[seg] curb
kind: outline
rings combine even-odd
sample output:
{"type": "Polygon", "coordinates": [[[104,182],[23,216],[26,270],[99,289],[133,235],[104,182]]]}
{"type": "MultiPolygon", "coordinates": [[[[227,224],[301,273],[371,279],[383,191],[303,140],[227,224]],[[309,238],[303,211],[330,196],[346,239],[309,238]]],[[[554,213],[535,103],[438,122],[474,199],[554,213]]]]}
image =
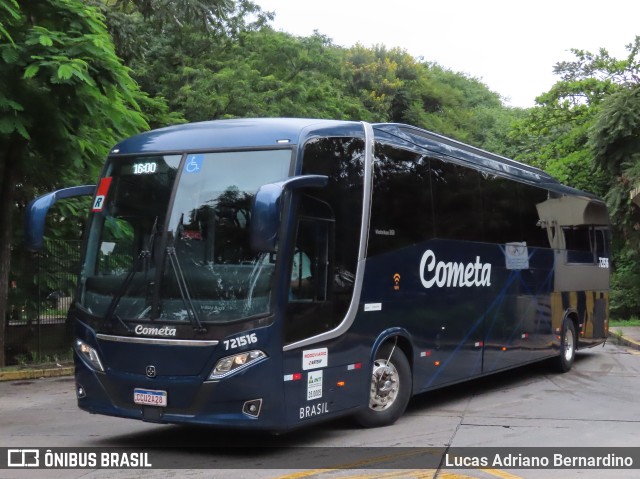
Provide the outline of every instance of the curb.
{"type": "Polygon", "coordinates": [[[628,338],[624,336],[622,332],[614,331],[610,331],[608,339],[617,344],[626,346],[636,350],[640,350],[640,342],[628,338]]]}
{"type": "Polygon", "coordinates": [[[37,379],[54,377],[69,376],[74,374],[74,367],[70,367],[42,369],[29,369],[10,371],[0,371],[0,381],[12,381],[32,379],[37,379]]]}

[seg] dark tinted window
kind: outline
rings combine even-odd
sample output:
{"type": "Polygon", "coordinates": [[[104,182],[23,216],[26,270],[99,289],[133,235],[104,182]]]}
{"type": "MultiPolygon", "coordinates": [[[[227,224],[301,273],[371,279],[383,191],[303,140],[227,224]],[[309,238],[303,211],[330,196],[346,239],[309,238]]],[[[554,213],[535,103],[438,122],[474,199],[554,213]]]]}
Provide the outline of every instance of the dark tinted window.
{"type": "Polygon", "coordinates": [[[476,170],[433,158],[430,160],[435,222],[435,237],[455,240],[482,241],[482,209],[480,189],[480,173],[476,170]]]}
{"type": "Polygon", "coordinates": [[[329,176],[329,183],[327,187],[313,190],[313,196],[329,205],[335,217],[335,228],[336,242],[339,246],[336,250],[336,265],[354,274],[356,267],[362,218],[362,213],[364,166],[364,143],[362,139],[352,138],[322,138],[306,143],[304,151],[302,174],[317,174],[329,176]]]}
{"type": "Polygon", "coordinates": [[[532,247],[549,247],[547,231],[538,225],[539,217],[536,205],[548,199],[547,190],[450,162],[382,144],[376,144],[375,151],[374,184],[368,253],[371,256],[404,247],[436,237],[451,240],[487,242],[501,244],[513,242],[525,242],[532,247]]]}
{"type": "Polygon", "coordinates": [[[497,243],[526,242],[528,246],[543,247],[549,247],[546,229],[539,227],[538,222],[539,218],[536,205],[544,201],[549,197],[546,190],[516,182],[503,177],[482,173],[481,179],[483,226],[483,237],[485,242],[497,243]]]}
{"type": "Polygon", "coordinates": [[[594,263],[594,255],[592,251],[592,231],[590,227],[582,225],[583,226],[576,226],[564,227],[562,228],[565,240],[567,252],[567,262],[572,263],[594,263]]]}
{"type": "Polygon", "coordinates": [[[609,253],[610,231],[606,228],[595,228],[595,243],[596,257],[608,257],[609,253]]]}
{"type": "Polygon", "coordinates": [[[519,199],[518,204],[519,215],[522,227],[522,241],[526,241],[528,246],[533,247],[550,247],[547,230],[538,225],[539,219],[538,211],[536,205],[548,200],[549,195],[547,190],[533,186],[518,183],[514,183],[518,190],[519,199]]]}
{"type": "Polygon", "coordinates": [[[595,263],[601,258],[606,258],[609,254],[608,248],[609,240],[609,233],[607,229],[586,225],[578,226],[566,226],[562,228],[564,236],[567,252],[567,262],[572,263],[595,263]]]}
{"type": "Polygon", "coordinates": [[[433,218],[431,198],[429,159],[412,152],[391,147],[387,145],[376,144],[375,150],[374,179],[374,187],[372,199],[372,211],[368,249],[368,255],[375,255],[423,241],[433,236],[433,218]]]}
{"type": "Polygon", "coordinates": [[[481,174],[482,205],[483,213],[483,238],[485,242],[498,243],[518,242],[523,241],[522,222],[518,211],[519,195],[519,189],[516,183],[500,176],[485,174],[481,174]]]}

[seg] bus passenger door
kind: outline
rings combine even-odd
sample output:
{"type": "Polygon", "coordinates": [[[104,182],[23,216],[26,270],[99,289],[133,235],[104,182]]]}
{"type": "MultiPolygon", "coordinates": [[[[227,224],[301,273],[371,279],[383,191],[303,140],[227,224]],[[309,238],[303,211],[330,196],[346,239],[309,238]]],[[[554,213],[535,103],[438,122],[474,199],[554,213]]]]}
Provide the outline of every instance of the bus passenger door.
{"type": "Polygon", "coordinates": [[[287,424],[294,425],[349,407],[350,401],[346,401],[344,391],[338,389],[348,389],[353,386],[349,381],[346,388],[342,388],[338,383],[346,381],[345,377],[348,373],[347,365],[341,364],[339,351],[331,346],[336,342],[324,342],[295,348],[295,343],[329,331],[337,326],[343,316],[337,313],[336,296],[337,290],[334,286],[333,261],[334,253],[334,224],[329,206],[319,200],[309,197],[302,197],[295,241],[295,247],[291,254],[291,278],[283,330],[285,343],[284,360],[284,383],[287,424]]]}
{"type": "Polygon", "coordinates": [[[287,311],[284,327],[284,339],[287,344],[307,338],[331,329],[334,325],[329,309],[329,269],[331,262],[332,250],[333,221],[327,218],[319,217],[302,217],[298,220],[295,244],[291,262],[291,273],[287,311]]]}

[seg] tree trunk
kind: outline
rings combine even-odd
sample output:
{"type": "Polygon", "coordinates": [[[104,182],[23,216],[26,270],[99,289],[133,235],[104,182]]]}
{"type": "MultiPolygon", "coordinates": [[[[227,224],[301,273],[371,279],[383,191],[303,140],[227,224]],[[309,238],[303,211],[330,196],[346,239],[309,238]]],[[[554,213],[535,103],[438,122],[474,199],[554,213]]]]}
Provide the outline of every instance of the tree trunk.
{"type": "Polygon", "coordinates": [[[0,169],[0,203],[0,319],[2,323],[0,330],[0,367],[6,366],[5,349],[5,343],[7,322],[6,317],[11,256],[11,244],[13,235],[12,216],[15,209],[15,192],[21,156],[26,145],[23,141],[19,140],[10,142],[1,160],[0,169]]]}

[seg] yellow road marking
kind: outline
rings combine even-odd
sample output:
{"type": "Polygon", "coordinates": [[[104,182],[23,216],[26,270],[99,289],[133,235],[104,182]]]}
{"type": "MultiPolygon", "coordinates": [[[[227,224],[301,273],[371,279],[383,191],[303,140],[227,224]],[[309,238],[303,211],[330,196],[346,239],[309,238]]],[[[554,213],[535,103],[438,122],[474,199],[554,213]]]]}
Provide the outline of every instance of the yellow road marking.
{"type": "Polygon", "coordinates": [[[521,476],[517,476],[509,473],[508,472],[497,469],[483,469],[482,471],[489,474],[502,479],[522,479],[521,476]]]}
{"type": "MultiPolygon", "coordinates": [[[[430,479],[434,478],[437,472],[435,469],[418,469],[416,470],[400,470],[384,473],[356,474],[347,473],[346,475],[340,476],[340,479],[393,479],[397,478],[410,479],[430,479]]],[[[308,477],[338,470],[339,469],[316,469],[278,477],[273,479],[297,479],[303,477],[308,477]]],[[[438,479],[477,479],[472,476],[457,474],[459,473],[445,472],[441,472],[437,475],[438,479]]],[[[510,476],[514,478],[517,476],[510,476]]]]}
{"type": "MultiPolygon", "coordinates": [[[[393,479],[397,478],[416,479],[431,479],[435,477],[437,472],[435,469],[419,469],[415,470],[399,470],[382,473],[376,472],[360,474],[347,473],[346,475],[338,476],[342,479],[393,479]]],[[[276,479],[298,479],[306,477],[319,476],[325,473],[334,472],[346,469],[354,469],[350,466],[345,466],[340,468],[308,470],[277,477],[276,479]]],[[[479,469],[482,473],[502,479],[522,479],[522,477],[497,469],[479,469]]],[[[477,479],[478,476],[470,476],[448,471],[441,471],[437,474],[438,479],[477,479]]],[[[375,463],[377,460],[359,462],[360,465],[367,465],[371,462],[375,463]]]]}
{"type": "MultiPolygon", "coordinates": [[[[331,468],[315,469],[307,470],[280,476],[273,479],[300,479],[332,472],[356,469],[392,460],[396,460],[404,457],[408,457],[423,453],[423,451],[419,450],[374,457],[373,458],[347,464],[338,465],[331,468]]],[[[437,470],[433,469],[418,469],[416,470],[397,470],[384,473],[360,474],[349,474],[341,477],[341,479],[391,479],[398,478],[427,479],[435,477],[437,470]]],[[[522,479],[522,478],[502,470],[496,469],[478,469],[479,472],[503,479],[522,479]]],[[[441,470],[438,474],[438,479],[475,479],[473,476],[463,475],[453,472],[441,470]]]]}
{"type": "Polygon", "coordinates": [[[308,470],[290,474],[290,475],[281,476],[276,479],[297,479],[311,476],[327,472],[331,472],[346,469],[358,469],[359,467],[366,466],[386,461],[392,459],[397,459],[411,456],[423,453],[423,451],[418,450],[416,451],[412,451],[381,456],[357,462],[335,466],[332,468],[308,470]]]}

